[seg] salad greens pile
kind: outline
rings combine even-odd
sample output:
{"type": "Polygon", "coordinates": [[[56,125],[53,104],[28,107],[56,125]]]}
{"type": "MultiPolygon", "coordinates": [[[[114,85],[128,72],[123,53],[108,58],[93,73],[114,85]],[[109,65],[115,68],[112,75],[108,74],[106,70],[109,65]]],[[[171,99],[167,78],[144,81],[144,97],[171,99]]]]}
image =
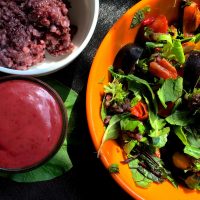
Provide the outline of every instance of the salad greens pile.
{"type": "MultiPolygon", "coordinates": [[[[102,100],[101,112],[101,116],[105,126],[105,132],[98,152],[100,155],[102,146],[107,140],[114,139],[117,141],[124,151],[124,160],[121,161],[122,164],[128,164],[135,182],[138,186],[147,187],[153,182],[157,183],[161,183],[165,180],[170,181],[176,188],[180,183],[192,189],[200,190],[200,126],[199,122],[200,118],[200,37],[199,26],[200,22],[196,21],[195,28],[188,27],[187,24],[191,20],[188,13],[193,9],[200,13],[198,6],[195,2],[182,1],[180,9],[183,9],[183,16],[182,21],[177,22],[169,26],[166,16],[162,15],[155,16],[145,15],[150,12],[150,7],[138,11],[133,18],[131,25],[132,28],[140,24],[139,37],[134,43],[128,44],[121,48],[118,53],[113,64],[109,69],[112,79],[104,88],[105,93],[102,100]]],[[[117,163],[113,163],[108,170],[113,173],[121,173],[117,163]]]]}

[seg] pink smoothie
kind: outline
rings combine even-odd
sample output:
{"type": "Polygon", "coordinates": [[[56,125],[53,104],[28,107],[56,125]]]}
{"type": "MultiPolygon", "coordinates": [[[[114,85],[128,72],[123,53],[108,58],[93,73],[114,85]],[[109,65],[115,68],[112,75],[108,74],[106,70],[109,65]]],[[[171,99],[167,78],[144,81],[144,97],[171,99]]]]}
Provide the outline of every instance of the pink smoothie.
{"type": "Polygon", "coordinates": [[[38,163],[42,160],[54,150],[60,138],[62,131],[62,113],[59,105],[54,96],[52,96],[50,92],[38,83],[27,80],[19,80],[11,80],[0,82],[0,168],[16,169],[29,167],[38,163]]]}

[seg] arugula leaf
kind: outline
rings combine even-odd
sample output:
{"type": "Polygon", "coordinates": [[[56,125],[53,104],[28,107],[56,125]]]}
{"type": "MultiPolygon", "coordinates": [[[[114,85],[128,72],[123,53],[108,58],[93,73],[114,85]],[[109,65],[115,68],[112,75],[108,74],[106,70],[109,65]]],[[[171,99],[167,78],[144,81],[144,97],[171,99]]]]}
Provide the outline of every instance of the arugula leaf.
{"type": "Polygon", "coordinates": [[[194,122],[194,119],[190,116],[188,111],[181,111],[177,110],[165,119],[169,124],[173,125],[182,126],[186,126],[194,122]]]}
{"type": "Polygon", "coordinates": [[[110,173],[119,173],[119,165],[117,164],[111,164],[108,169],[110,173]]]}
{"type": "Polygon", "coordinates": [[[104,143],[109,140],[113,139],[117,139],[119,135],[120,125],[120,120],[127,116],[127,113],[126,115],[122,114],[120,115],[115,115],[111,117],[109,124],[107,127],[102,139],[98,152],[97,156],[99,157],[99,155],[104,143]]]}
{"type": "Polygon", "coordinates": [[[137,11],[133,17],[132,21],[131,22],[130,28],[133,28],[140,24],[145,18],[145,14],[149,12],[151,11],[149,10],[151,10],[149,6],[148,6],[144,7],[144,8],[137,11]]]}
{"type": "Polygon", "coordinates": [[[183,79],[184,78],[180,77],[176,79],[169,79],[165,80],[162,86],[158,91],[157,93],[160,100],[162,104],[166,109],[167,107],[166,102],[174,102],[179,98],[182,96],[183,88],[183,79]]]}

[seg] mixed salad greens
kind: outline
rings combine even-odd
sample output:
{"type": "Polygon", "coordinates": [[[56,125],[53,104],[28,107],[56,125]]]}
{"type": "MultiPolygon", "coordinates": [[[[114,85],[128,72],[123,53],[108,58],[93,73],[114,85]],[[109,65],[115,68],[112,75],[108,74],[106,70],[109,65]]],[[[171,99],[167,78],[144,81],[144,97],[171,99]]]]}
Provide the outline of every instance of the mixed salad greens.
{"type": "MultiPolygon", "coordinates": [[[[124,157],[123,164],[128,164],[135,182],[138,186],[147,187],[153,182],[157,183],[161,183],[165,180],[169,180],[176,188],[180,183],[192,189],[200,190],[200,33],[199,29],[200,21],[200,13],[198,4],[190,1],[181,1],[180,10],[181,17],[178,21],[169,23],[165,15],[150,16],[151,7],[146,7],[135,14],[130,27],[140,26],[139,32],[135,42],[126,45],[120,49],[116,56],[112,66],[109,69],[112,79],[104,88],[105,93],[102,101],[101,116],[105,126],[105,131],[99,153],[104,142],[110,139],[115,139],[123,149],[124,157]]],[[[117,163],[113,163],[110,167],[110,172],[120,172],[117,163]]]]}

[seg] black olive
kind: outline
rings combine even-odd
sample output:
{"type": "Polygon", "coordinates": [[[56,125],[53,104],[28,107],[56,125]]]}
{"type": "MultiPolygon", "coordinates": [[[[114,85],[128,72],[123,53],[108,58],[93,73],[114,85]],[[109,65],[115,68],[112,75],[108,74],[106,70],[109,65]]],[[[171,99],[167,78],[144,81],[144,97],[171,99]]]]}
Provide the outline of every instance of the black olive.
{"type": "Polygon", "coordinates": [[[198,79],[199,81],[200,73],[200,51],[192,51],[189,56],[185,64],[184,71],[184,79],[186,87],[188,87],[193,90],[194,86],[199,87],[200,85],[200,83],[197,84],[198,79]]]}
{"type": "Polygon", "coordinates": [[[121,70],[126,74],[133,73],[135,70],[135,65],[138,60],[141,56],[143,52],[143,48],[135,44],[131,43],[130,43],[128,44],[127,44],[120,49],[115,58],[113,65],[115,71],[121,70]]]}

